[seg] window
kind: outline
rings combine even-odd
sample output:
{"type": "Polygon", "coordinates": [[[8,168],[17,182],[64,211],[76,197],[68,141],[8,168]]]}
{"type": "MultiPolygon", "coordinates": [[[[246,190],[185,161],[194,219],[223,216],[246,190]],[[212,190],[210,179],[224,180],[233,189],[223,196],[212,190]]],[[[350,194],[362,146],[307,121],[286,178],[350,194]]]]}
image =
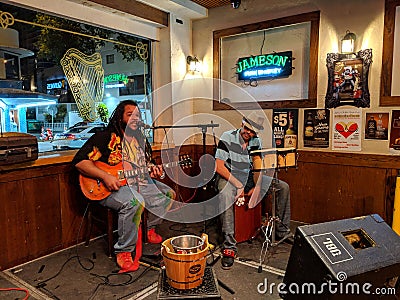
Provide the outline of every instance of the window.
{"type": "Polygon", "coordinates": [[[125,87],[123,87],[119,88],[119,94],[120,96],[129,95],[137,95],[144,94],[144,75],[136,75],[134,76],[128,76],[128,82],[127,82],[125,87]]]}
{"type": "MultiPolygon", "coordinates": [[[[104,28],[86,24],[76,24],[75,31],[67,31],[57,30],[69,26],[73,21],[0,2],[0,11],[10,13],[15,19],[15,23],[9,26],[10,31],[17,31],[19,35],[19,45],[21,50],[12,55],[7,50],[7,45],[0,45],[0,57],[4,57],[5,71],[7,78],[7,82],[0,82],[0,89],[12,86],[15,89],[24,89],[27,94],[36,94],[32,97],[26,97],[22,99],[15,98],[15,95],[4,101],[6,107],[0,107],[1,119],[1,127],[4,131],[37,132],[43,127],[52,131],[53,135],[61,134],[69,128],[81,122],[87,122],[90,118],[82,119],[80,109],[84,112],[88,101],[83,97],[94,90],[98,98],[90,107],[90,116],[98,117],[93,123],[101,122],[97,112],[97,103],[103,103],[107,106],[110,115],[118,103],[125,99],[133,99],[143,104],[142,113],[145,117],[144,122],[152,124],[151,81],[151,41],[145,38],[118,32],[104,28]],[[120,89],[116,86],[102,90],[98,88],[102,84],[93,86],[92,82],[100,82],[91,78],[92,58],[97,53],[101,55],[101,66],[104,72],[104,77],[101,71],[95,77],[105,79],[106,75],[119,73],[129,75],[127,81],[115,82],[126,86],[120,89]],[[71,48],[78,50],[85,65],[81,64],[79,59],[68,61],[68,66],[79,70],[77,76],[79,80],[68,82],[69,74],[64,73],[65,65],[61,65],[61,60],[71,48]],[[20,115],[19,107],[21,103],[29,107],[26,118],[13,118],[14,123],[5,111],[15,111],[16,116],[20,115]],[[45,31],[41,30],[42,26],[34,26],[39,23],[44,24],[52,23],[52,27],[45,31]],[[69,40],[68,46],[62,43],[55,43],[56,40],[69,40]],[[94,32],[101,32],[97,35],[92,35],[94,32]],[[31,107],[34,103],[40,105],[31,107]],[[77,88],[81,93],[77,94],[77,88]],[[22,82],[26,83],[23,87],[22,82]]],[[[49,141],[41,138],[40,152],[49,151],[54,148],[49,141]]],[[[67,147],[78,148],[77,144],[67,147]]]]}
{"type": "Polygon", "coordinates": [[[108,54],[110,55],[106,55],[106,63],[109,64],[114,64],[114,54],[108,54]]]}

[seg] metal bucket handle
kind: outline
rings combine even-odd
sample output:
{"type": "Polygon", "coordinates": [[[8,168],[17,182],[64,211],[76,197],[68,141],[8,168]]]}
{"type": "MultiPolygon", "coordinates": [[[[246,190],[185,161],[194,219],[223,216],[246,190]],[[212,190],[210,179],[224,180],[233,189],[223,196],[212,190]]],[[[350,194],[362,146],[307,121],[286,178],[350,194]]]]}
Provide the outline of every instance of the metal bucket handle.
{"type": "Polygon", "coordinates": [[[204,241],[203,248],[202,250],[206,249],[210,250],[210,251],[214,249],[216,247],[213,244],[209,243],[208,239],[208,235],[204,233],[202,233],[201,237],[203,240],[204,241]]]}
{"type": "MultiPolygon", "coordinates": [[[[214,245],[210,244],[208,241],[208,235],[204,233],[203,232],[200,238],[204,241],[203,246],[201,250],[205,250],[206,249],[210,250],[214,249],[214,245]]],[[[170,251],[172,250],[163,243],[162,246],[164,250],[168,253],[176,253],[172,251],[170,251]]]]}

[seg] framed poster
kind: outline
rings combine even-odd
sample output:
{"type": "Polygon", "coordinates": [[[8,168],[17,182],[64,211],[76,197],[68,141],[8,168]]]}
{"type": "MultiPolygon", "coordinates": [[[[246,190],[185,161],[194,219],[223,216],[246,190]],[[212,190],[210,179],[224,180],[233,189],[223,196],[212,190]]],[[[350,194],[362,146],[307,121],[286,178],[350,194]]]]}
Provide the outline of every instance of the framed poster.
{"type": "Polygon", "coordinates": [[[333,111],[333,115],[332,146],[332,150],[357,151],[361,151],[361,138],[362,112],[361,108],[350,108],[348,109],[336,109],[333,111]]]}
{"type": "Polygon", "coordinates": [[[389,113],[378,112],[376,113],[366,113],[365,135],[365,139],[387,140],[388,138],[389,113]]]}
{"type": "Polygon", "coordinates": [[[380,106],[400,106],[400,71],[399,73],[400,62],[400,0],[385,0],[384,28],[383,37],[382,69],[381,76],[380,101],[380,106]]]}
{"type": "MultiPolygon", "coordinates": [[[[306,107],[316,107],[317,99],[319,27],[320,19],[320,11],[312,12],[249,24],[213,31],[213,78],[215,78],[213,85],[213,110],[272,108],[289,107],[293,108],[306,107]],[[290,57],[294,56],[292,73],[287,72],[285,77],[279,77],[271,78],[271,73],[279,70],[278,53],[286,57],[286,53],[291,53],[290,57]],[[243,76],[242,69],[248,66],[252,69],[243,76]],[[255,78],[253,74],[260,75],[260,71],[267,76],[255,78]],[[275,66],[266,69],[266,65],[275,66]],[[242,96],[239,91],[244,91],[242,96]],[[247,65],[242,64],[244,60],[247,65]]],[[[292,58],[288,59],[292,63],[292,58]]]]}
{"type": "Polygon", "coordinates": [[[368,86],[368,80],[369,68],[372,61],[372,49],[368,49],[364,50],[360,50],[357,54],[351,55],[335,53],[327,53],[328,82],[327,93],[325,99],[325,108],[333,108],[344,105],[350,105],[358,107],[370,107],[370,96],[368,86]]]}
{"type": "Polygon", "coordinates": [[[272,123],[273,130],[273,144],[277,148],[297,148],[298,126],[298,109],[273,109],[273,125],[272,123]]]}
{"type": "Polygon", "coordinates": [[[400,153],[400,110],[393,110],[392,113],[391,127],[390,136],[389,148],[395,150],[400,153]]]}
{"type": "Polygon", "coordinates": [[[305,109],[304,112],[304,130],[303,134],[304,140],[304,147],[323,148],[329,148],[329,133],[330,115],[330,111],[327,109],[305,109]]]}

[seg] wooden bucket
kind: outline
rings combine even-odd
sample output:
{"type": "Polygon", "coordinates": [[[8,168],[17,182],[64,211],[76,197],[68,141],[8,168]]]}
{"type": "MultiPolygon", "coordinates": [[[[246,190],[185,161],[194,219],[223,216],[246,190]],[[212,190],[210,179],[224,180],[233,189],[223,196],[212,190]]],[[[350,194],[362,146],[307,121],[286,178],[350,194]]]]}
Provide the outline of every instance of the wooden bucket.
{"type": "Polygon", "coordinates": [[[171,243],[172,238],[165,240],[162,244],[161,249],[161,253],[163,257],[166,270],[167,280],[172,287],[178,289],[192,289],[202,284],[206,263],[206,259],[210,246],[208,242],[208,235],[202,234],[201,238],[204,242],[204,245],[194,253],[176,253],[171,243]]]}

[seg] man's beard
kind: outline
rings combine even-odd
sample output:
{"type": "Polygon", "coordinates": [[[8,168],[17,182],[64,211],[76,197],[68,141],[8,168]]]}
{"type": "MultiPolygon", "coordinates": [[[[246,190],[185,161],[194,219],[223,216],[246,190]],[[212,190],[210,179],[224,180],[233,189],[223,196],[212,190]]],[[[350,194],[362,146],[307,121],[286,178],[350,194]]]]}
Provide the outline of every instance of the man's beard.
{"type": "Polygon", "coordinates": [[[125,134],[129,136],[133,136],[137,135],[138,129],[133,129],[129,126],[126,124],[122,125],[125,126],[125,134]]]}

